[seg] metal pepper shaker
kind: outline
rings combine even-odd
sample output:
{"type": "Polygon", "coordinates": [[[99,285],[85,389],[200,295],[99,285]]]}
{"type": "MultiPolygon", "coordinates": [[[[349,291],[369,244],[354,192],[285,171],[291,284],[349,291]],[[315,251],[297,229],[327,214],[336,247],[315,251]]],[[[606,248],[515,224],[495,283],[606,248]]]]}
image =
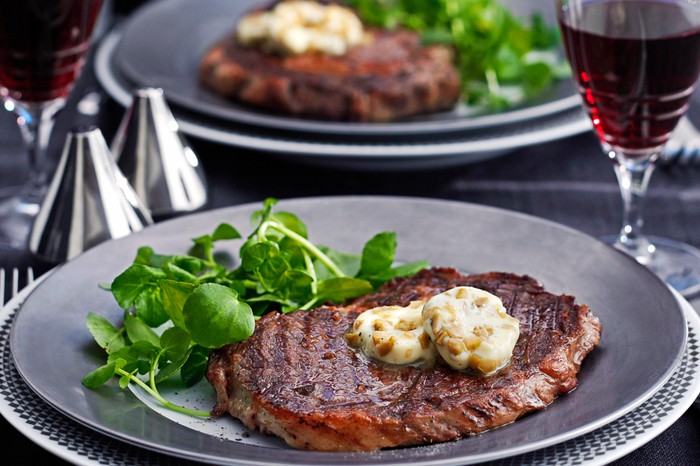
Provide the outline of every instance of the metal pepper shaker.
{"type": "Polygon", "coordinates": [[[61,158],[35,221],[30,235],[29,246],[31,252],[49,261],[59,263],[70,259],[101,242],[122,237],[139,230],[152,223],[150,213],[140,201],[117,166],[99,128],[76,128],[68,134],[61,158]]]}
{"type": "Polygon", "coordinates": [[[131,184],[137,194],[154,216],[166,216],[194,211],[207,203],[207,187],[203,171],[198,158],[180,131],[177,122],[167,104],[162,90],[155,88],[139,89],[134,93],[132,103],[123,118],[112,144],[112,152],[120,168],[131,184]]]}

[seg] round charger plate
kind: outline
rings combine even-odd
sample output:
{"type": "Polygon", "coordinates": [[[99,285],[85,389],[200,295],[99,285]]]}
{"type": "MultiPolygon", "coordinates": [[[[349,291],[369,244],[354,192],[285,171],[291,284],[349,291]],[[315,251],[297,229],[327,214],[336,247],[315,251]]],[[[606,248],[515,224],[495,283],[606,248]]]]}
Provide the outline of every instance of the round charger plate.
{"type": "MultiPolygon", "coordinates": [[[[363,123],[335,122],[287,117],[249,107],[221,97],[201,86],[198,80],[201,59],[211,46],[232,34],[239,19],[251,10],[270,4],[267,0],[160,0],[150,3],[131,16],[124,28],[124,35],[116,54],[116,67],[132,82],[141,87],[162,87],[169,101],[190,111],[231,122],[243,123],[281,130],[348,135],[365,134],[401,136],[422,133],[436,134],[512,124],[578,107],[581,102],[570,79],[557,82],[552,89],[528,103],[501,113],[478,113],[459,103],[453,111],[415,117],[408,120],[391,123],[363,123]]],[[[516,14],[528,19],[533,12],[539,12],[553,25],[555,16],[554,4],[518,0],[504,0],[504,4],[516,14]]]]}
{"type": "MultiPolygon", "coordinates": [[[[681,364],[666,384],[640,407],[606,426],[563,443],[521,455],[487,463],[482,466],[540,466],[544,464],[562,466],[600,466],[613,461],[635,450],[661,434],[683,415],[700,393],[700,318],[688,302],[678,295],[679,304],[683,307],[688,325],[688,340],[681,364]]],[[[191,466],[189,461],[118,441],[73,421],[48,405],[27,386],[16,371],[10,350],[9,337],[15,315],[28,294],[38,285],[38,281],[24,290],[0,310],[0,385],[4,388],[0,395],[0,414],[24,435],[46,450],[76,465],[91,466],[110,464],[128,465],[147,464],[151,466],[191,466]]]]}
{"type": "MultiPolygon", "coordinates": [[[[92,310],[117,323],[123,315],[111,296],[96,285],[110,281],[129,265],[139,246],[148,244],[161,253],[185,252],[192,238],[214,229],[220,222],[230,222],[242,229],[259,204],[210,211],[162,223],[120,240],[103,244],[61,267],[32,292],[15,318],[10,341],[15,364],[26,383],[48,403],[71,418],[98,431],[131,444],[186,459],[223,464],[290,465],[320,465],[381,464],[454,465],[491,461],[545,448],[599,429],[640,406],[668,381],[683,356],[686,337],[686,320],[678,300],[660,280],[634,261],[593,238],[551,222],[503,210],[456,202],[396,197],[333,197],[290,200],[280,203],[279,209],[297,213],[308,225],[312,241],[350,252],[359,252],[366,239],[379,231],[394,230],[399,236],[398,262],[427,259],[435,265],[453,266],[466,272],[505,271],[535,276],[552,292],[574,294],[579,302],[587,304],[603,323],[603,337],[598,348],[585,360],[579,375],[580,385],[575,391],[558,399],[544,411],[526,416],[510,425],[480,435],[448,443],[367,453],[334,453],[306,452],[290,449],[278,439],[252,433],[227,441],[167,419],[113,383],[93,392],[80,386],[81,377],[103,363],[103,358],[84,326],[85,315],[92,310]]],[[[239,245],[231,242],[229,251],[234,255],[239,245]]],[[[224,418],[209,422],[235,423],[224,418]]]]}

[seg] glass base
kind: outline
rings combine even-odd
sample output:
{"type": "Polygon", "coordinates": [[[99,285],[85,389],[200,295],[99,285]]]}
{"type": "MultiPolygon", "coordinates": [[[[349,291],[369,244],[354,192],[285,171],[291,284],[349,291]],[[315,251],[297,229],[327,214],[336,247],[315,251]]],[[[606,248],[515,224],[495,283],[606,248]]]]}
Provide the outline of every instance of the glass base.
{"type": "MultiPolygon", "coordinates": [[[[653,253],[639,262],[646,266],[683,296],[688,297],[700,292],[700,250],[682,242],[654,236],[646,237],[652,246],[653,253]]],[[[608,236],[600,238],[607,243],[615,246],[618,236],[608,236]]],[[[624,248],[617,248],[626,253],[624,248]]]]}
{"type": "Polygon", "coordinates": [[[26,248],[31,227],[40,207],[38,203],[29,201],[18,195],[0,198],[0,249],[6,249],[17,250],[26,248]]]}

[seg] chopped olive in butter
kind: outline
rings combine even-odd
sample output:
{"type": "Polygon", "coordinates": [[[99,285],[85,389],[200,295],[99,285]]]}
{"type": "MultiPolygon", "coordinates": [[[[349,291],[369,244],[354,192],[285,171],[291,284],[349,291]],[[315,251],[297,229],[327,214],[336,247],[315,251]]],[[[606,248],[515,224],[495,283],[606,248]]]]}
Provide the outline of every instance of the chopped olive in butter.
{"type": "Polygon", "coordinates": [[[358,316],[354,323],[352,329],[344,336],[349,344],[360,349],[371,358],[392,364],[408,364],[422,361],[431,362],[435,360],[436,350],[424,328],[421,316],[424,301],[412,301],[408,307],[392,306],[385,306],[369,309],[358,316]]]}

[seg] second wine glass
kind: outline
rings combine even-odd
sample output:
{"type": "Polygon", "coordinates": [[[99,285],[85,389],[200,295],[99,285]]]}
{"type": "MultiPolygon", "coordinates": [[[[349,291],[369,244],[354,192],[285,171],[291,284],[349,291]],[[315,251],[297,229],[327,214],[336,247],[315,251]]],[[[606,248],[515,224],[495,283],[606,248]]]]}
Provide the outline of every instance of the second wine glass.
{"type": "Polygon", "coordinates": [[[647,266],[683,294],[688,295],[700,291],[700,251],[684,243],[663,238],[645,236],[643,229],[642,205],[654,165],[680,118],[685,114],[700,71],[700,6],[683,0],[557,0],[559,21],[564,45],[572,70],[574,80],[604,152],[613,162],[622,195],[624,216],[621,231],[611,242],[618,248],[647,266]]]}
{"type": "Polygon", "coordinates": [[[94,26],[102,5],[102,0],[0,0],[0,93],[6,109],[14,112],[28,148],[29,174],[27,181],[19,188],[9,193],[0,203],[0,247],[16,249],[25,247],[28,234],[46,187],[47,176],[44,158],[56,113],[63,105],[82,69],[94,26]]]}

